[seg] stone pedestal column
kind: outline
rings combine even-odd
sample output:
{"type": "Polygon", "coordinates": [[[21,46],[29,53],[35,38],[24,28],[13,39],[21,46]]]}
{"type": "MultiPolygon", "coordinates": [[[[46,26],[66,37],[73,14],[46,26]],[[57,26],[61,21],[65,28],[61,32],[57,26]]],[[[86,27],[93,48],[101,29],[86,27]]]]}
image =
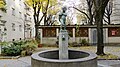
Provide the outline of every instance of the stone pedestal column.
{"type": "Polygon", "coordinates": [[[59,37],[59,58],[60,60],[65,59],[63,60],[68,59],[68,34],[67,30],[60,30],[59,37]]]}

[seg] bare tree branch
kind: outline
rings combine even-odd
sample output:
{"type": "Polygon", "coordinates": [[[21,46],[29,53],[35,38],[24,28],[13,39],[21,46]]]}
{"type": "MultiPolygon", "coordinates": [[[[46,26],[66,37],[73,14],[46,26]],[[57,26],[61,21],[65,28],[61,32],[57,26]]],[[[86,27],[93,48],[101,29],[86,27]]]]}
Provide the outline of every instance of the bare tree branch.
{"type": "Polygon", "coordinates": [[[90,20],[90,18],[87,14],[87,13],[84,12],[75,7],[72,7],[82,13],[90,20]]]}
{"type": "Polygon", "coordinates": [[[108,24],[110,24],[110,20],[111,18],[110,17],[112,13],[112,3],[109,1],[105,9],[104,17],[106,18],[106,21],[104,20],[106,22],[107,20],[108,24]]]}

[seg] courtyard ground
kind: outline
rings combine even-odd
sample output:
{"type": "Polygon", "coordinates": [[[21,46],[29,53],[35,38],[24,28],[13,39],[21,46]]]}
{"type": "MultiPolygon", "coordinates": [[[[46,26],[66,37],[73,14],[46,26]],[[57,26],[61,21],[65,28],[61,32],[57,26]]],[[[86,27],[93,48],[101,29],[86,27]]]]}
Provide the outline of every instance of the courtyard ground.
{"type": "MultiPolygon", "coordinates": [[[[25,56],[27,57],[21,57],[17,59],[0,59],[0,67],[31,67],[31,57],[29,56],[25,56]]],[[[99,67],[120,67],[120,60],[119,59],[117,60],[98,60],[98,63],[99,67]]],[[[110,53],[118,56],[119,58],[120,56],[120,46],[106,46],[105,49],[105,53],[110,53]]],[[[96,46],[91,46],[89,47],[71,47],[71,49],[80,50],[94,52],[96,52],[96,46]]],[[[44,47],[42,48],[38,48],[36,51],[36,52],[46,50],[52,49],[56,49],[58,48],[48,47],[44,47]]]]}

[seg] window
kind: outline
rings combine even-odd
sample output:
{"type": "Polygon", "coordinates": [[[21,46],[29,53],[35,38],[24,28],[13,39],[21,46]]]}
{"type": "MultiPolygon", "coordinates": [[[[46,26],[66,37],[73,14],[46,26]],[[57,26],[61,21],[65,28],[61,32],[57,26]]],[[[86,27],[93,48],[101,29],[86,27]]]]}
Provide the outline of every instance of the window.
{"type": "Polygon", "coordinates": [[[29,18],[30,20],[31,22],[31,17],[29,18]]]}
{"type": "Polygon", "coordinates": [[[12,31],[15,31],[15,25],[16,24],[12,23],[12,31]]]}
{"type": "Polygon", "coordinates": [[[4,31],[7,31],[7,29],[8,28],[4,27],[4,31]]]}
{"type": "Polygon", "coordinates": [[[21,7],[22,2],[21,4],[21,0],[19,0],[19,4],[21,7]]]}
{"type": "Polygon", "coordinates": [[[22,25],[19,25],[19,31],[22,31],[22,25]]]}
{"type": "Polygon", "coordinates": [[[12,8],[12,15],[15,15],[15,10],[16,9],[12,8]]]}
{"type": "Polygon", "coordinates": [[[27,15],[24,14],[24,18],[26,19],[23,20],[27,20],[27,15]]]}
{"type": "Polygon", "coordinates": [[[22,18],[22,15],[20,11],[19,14],[19,18],[22,18]]]}

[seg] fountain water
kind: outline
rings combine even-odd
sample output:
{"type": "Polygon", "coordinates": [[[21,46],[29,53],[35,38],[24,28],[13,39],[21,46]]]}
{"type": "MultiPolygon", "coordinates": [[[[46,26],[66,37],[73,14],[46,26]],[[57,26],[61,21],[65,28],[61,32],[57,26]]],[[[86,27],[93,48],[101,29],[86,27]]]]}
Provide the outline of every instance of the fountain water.
{"type": "Polygon", "coordinates": [[[96,56],[97,58],[96,54],[88,52],[76,50],[71,50],[69,49],[68,51],[68,33],[66,29],[65,19],[67,15],[66,16],[65,10],[66,12],[66,6],[65,8],[64,6],[63,11],[59,16],[59,21],[61,22],[61,26],[59,36],[59,50],[49,50],[36,53],[31,56],[31,63],[32,67],[97,67],[97,60],[96,56]]]}

